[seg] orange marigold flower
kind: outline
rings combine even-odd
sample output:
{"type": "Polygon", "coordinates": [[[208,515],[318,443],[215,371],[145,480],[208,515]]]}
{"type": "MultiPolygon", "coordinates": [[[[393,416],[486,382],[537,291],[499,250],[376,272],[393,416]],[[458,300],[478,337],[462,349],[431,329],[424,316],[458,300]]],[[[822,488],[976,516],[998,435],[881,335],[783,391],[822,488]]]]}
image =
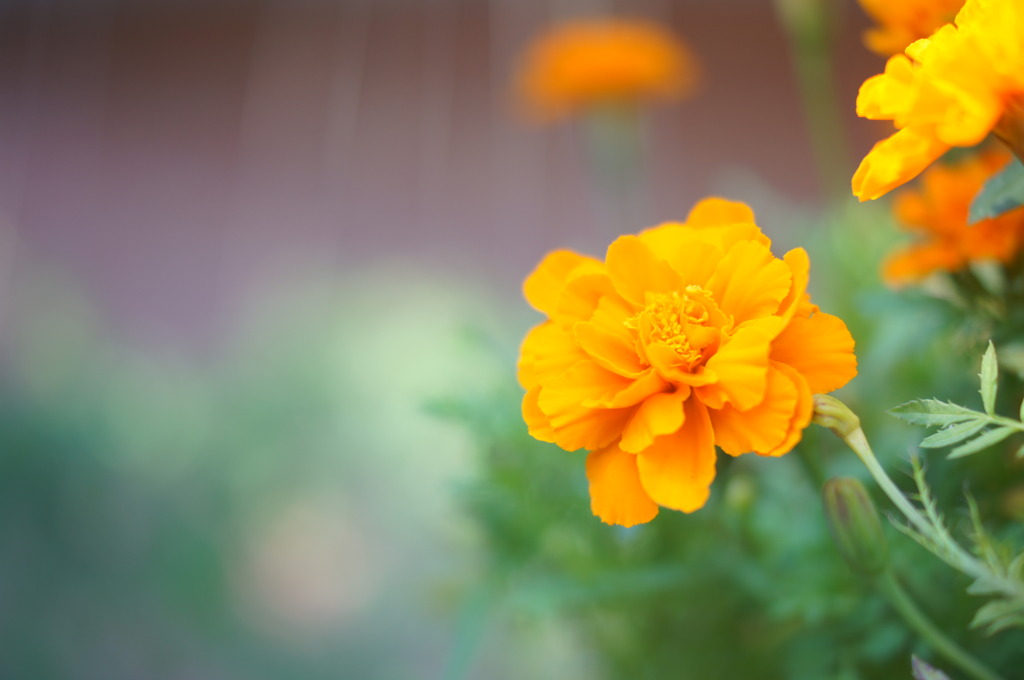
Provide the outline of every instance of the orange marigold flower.
{"type": "Polygon", "coordinates": [[[864,35],[865,45],[871,50],[883,56],[889,56],[902,51],[916,40],[927,37],[943,25],[952,21],[964,3],[964,0],[858,0],[864,11],[877,22],[878,26],[867,30],[864,35]]]}
{"type": "Polygon", "coordinates": [[[944,25],[930,37],[914,42],[902,53],[890,58],[883,73],[864,81],[857,100],[857,114],[868,119],[892,120],[898,132],[875,145],[859,166],[852,180],[853,193],[861,200],[875,199],[916,176],[952,146],[969,147],[980,143],[992,131],[1020,156],[1024,148],[1024,3],[1011,0],[967,0],[953,23],[944,25]]]}
{"type": "Polygon", "coordinates": [[[1024,243],[1024,209],[1019,208],[972,225],[967,223],[971,202],[986,180],[1005,166],[1010,159],[1010,154],[1001,150],[972,155],[957,164],[933,166],[922,175],[920,189],[906,190],[897,195],[894,209],[897,220],[909,231],[917,236],[917,242],[898,251],[888,258],[883,267],[883,276],[889,285],[898,286],[917,281],[936,271],[957,271],[976,261],[989,260],[1008,262],[1014,258],[1024,243]]]}
{"type": "Polygon", "coordinates": [[[517,88],[528,109],[537,117],[551,119],[594,105],[628,103],[647,100],[680,98],[692,92],[697,78],[696,61],[687,47],[662,26],[649,21],[599,18],[573,21],[551,27],[537,38],[524,53],[517,76],[517,88]]]}
{"type": "Polygon", "coordinates": [[[609,246],[604,262],[565,250],[550,253],[524,283],[526,300],[549,318],[529,332],[522,345],[518,369],[519,380],[526,389],[522,411],[531,435],[569,450],[590,450],[586,466],[593,512],[606,523],[630,526],[651,520],[662,506],[690,513],[704,506],[715,474],[716,445],[731,456],[751,452],[776,457],[793,449],[812,417],[812,395],[844,386],[857,372],[853,340],[841,319],[818,311],[806,292],[810,264],[805,250],[797,248],[777,259],[748,206],[714,198],[698,203],[684,223],[669,223],[618,239],[609,246]]]}

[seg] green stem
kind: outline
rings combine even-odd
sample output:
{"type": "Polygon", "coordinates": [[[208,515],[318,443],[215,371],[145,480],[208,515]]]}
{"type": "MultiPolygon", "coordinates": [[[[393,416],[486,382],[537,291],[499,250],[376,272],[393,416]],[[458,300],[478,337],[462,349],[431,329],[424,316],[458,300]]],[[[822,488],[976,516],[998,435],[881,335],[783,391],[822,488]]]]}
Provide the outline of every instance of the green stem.
{"type": "Polygon", "coordinates": [[[794,61],[795,73],[815,161],[825,196],[830,202],[838,203],[849,199],[851,170],[842,122],[841,112],[838,106],[840,99],[836,91],[831,56],[833,19],[830,4],[823,0],[779,0],[777,4],[783,24],[788,34],[790,48],[794,61]]]}
{"type": "Polygon", "coordinates": [[[844,442],[853,450],[886,495],[914,527],[923,534],[931,536],[932,532],[932,524],[913,505],[892,481],[878,461],[866,438],[862,429],[858,427],[843,438],[844,442]]]}
{"type": "Polygon", "coordinates": [[[946,636],[918,607],[890,571],[886,571],[877,581],[882,592],[908,625],[923,638],[941,655],[977,680],[999,680],[1000,677],[946,636]]]}
{"type": "Polygon", "coordinates": [[[830,429],[853,450],[883,491],[925,541],[926,548],[953,568],[975,579],[982,579],[994,586],[1008,597],[1024,599],[1024,588],[1014,580],[994,571],[989,565],[971,555],[951,536],[938,518],[925,515],[910,502],[891,479],[878,461],[861,428],[859,419],[844,403],[829,395],[815,395],[815,422],[830,429]]]}
{"type": "Polygon", "coordinates": [[[925,537],[942,551],[934,553],[954,568],[976,579],[982,578],[996,582],[1007,594],[1018,595],[1019,587],[994,573],[985,564],[968,553],[955,541],[918,510],[899,489],[881,466],[867,441],[862,429],[859,426],[841,438],[857,455],[886,495],[921,535],[925,537]]]}

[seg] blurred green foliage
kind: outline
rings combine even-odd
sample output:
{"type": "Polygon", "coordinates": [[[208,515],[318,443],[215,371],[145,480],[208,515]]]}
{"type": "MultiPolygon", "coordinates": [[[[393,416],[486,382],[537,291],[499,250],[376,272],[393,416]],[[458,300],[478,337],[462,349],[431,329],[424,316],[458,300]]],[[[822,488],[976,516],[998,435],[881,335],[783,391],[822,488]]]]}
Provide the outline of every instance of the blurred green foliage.
{"type": "Polygon", "coordinates": [[[36,266],[20,281],[6,316],[0,394],[0,678],[237,678],[382,679],[438,676],[453,635],[445,584],[468,570],[472,553],[451,502],[447,480],[463,472],[469,448],[464,433],[423,413],[422,403],[443,384],[474,384],[475,377],[495,373],[487,357],[466,352],[459,328],[463,314],[480,306],[479,299],[454,282],[428,278],[410,268],[358,274],[347,280],[297,284],[272,301],[265,300],[223,340],[223,351],[189,355],[171,347],[135,346],[114,334],[79,286],[52,270],[36,266]]]}

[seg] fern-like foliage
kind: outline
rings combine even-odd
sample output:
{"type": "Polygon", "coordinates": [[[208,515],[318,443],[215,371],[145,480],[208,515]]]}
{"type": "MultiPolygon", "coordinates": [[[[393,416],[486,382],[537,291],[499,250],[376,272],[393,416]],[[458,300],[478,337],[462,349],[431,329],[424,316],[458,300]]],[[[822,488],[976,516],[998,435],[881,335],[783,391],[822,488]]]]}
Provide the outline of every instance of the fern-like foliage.
{"type": "MultiPolygon", "coordinates": [[[[977,453],[1003,441],[1013,434],[1024,431],[1024,401],[1021,405],[1017,420],[995,414],[997,390],[998,365],[994,346],[990,342],[982,360],[980,376],[983,411],[979,411],[955,404],[933,399],[915,400],[890,409],[891,414],[909,423],[926,427],[939,427],[938,431],[921,441],[921,448],[935,448],[954,447],[948,458],[957,458],[977,453]]],[[[1024,446],[1016,452],[1018,456],[1024,455],[1024,446]]]]}
{"type": "MultiPolygon", "coordinates": [[[[996,541],[984,528],[976,500],[967,494],[967,502],[971,523],[968,539],[971,550],[966,550],[952,534],[926,481],[924,464],[915,455],[912,459],[913,476],[917,490],[917,500],[921,513],[917,521],[910,524],[895,523],[898,528],[948,564],[974,579],[967,592],[991,599],[980,608],[972,622],[972,627],[981,628],[990,634],[1012,627],[1024,627],[1024,553],[1007,544],[996,541]]],[[[955,404],[930,399],[908,402],[890,411],[897,417],[912,424],[941,428],[921,442],[922,448],[954,447],[948,457],[955,458],[980,452],[1018,432],[1024,432],[1024,403],[1017,420],[995,415],[998,367],[994,346],[990,342],[983,358],[979,376],[983,411],[977,411],[955,404]]]]}

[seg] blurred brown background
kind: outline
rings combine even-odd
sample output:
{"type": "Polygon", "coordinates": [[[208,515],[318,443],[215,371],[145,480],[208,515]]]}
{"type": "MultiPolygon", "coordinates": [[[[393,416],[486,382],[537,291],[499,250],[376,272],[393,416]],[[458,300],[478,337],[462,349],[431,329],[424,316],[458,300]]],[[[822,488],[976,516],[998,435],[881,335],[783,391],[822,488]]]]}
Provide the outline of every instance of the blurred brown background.
{"type": "MultiPolygon", "coordinates": [[[[595,233],[581,137],[572,122],[539,129],[517,118],[508,87],[518,50],[550,18],[612,7],[607,3],[511,0],[183,1],[9,2],[0,9],[0,217],[33,252],[77,275],[123,332],[145,341],[209,343],[233,315],[240,294],[315,267],[342,272],[385,261],[467,272],[501,295],[516,296],[520,279],[546,249],[566,246],[597,252],[605,238],[595,233]]],[[[650,222],[680,218],[703,195],[760,182],[785,198],[814,203],[820,192],[785,37],[771,3],[764,0],[635,0],[615,8],[666,22],[690,43],[703,64],[703,85],[696,99],[654,110],[648,171],[652,189],[650,222]]],[[[882,66],[858,41],[866,20],[852,0],[837,5],[836,72],[853,153],[865,150],[873,134],[852,115],[857,84],[882,66]]],[[[7,271],[17,282],[17,261],[7,271]]],[[[755,204],[757,196],[735,196],[755,204]]]]}

